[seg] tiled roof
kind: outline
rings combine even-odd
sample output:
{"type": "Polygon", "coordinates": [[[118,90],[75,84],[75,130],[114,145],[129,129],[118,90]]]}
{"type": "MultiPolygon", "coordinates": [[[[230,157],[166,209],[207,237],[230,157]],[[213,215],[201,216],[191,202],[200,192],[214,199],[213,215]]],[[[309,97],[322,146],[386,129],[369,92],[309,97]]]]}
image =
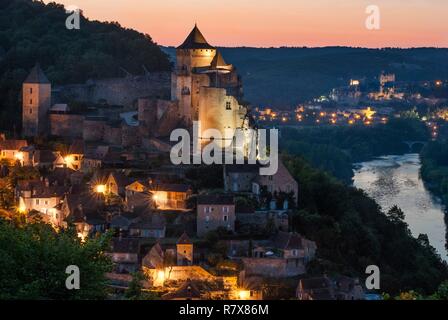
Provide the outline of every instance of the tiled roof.
{"type": "Polygon", "coordinates": [[[37,163],[52,163],[56,160],[56,156],[53,151],[49,150],[36,150],[34,156],[34,161],[37,163]]]}
{"type": "Polygon", "coordinates": [[[26,140],[19,140],[11,139],[13,140],[8,140],[0,141],[0,150],[19,150],[22,148],[27,146],[28,145],[26,140]]]}
{"type": "Polygon", "coordinates": [[[284,250],[295,249],[299,249],[303,248],[302,237],[300,234],[291,232],[283,232],[281,231],[276,234],[274,238],[274,242],[275,246],[279,248],[284,250]]]}
{"type": "Polygon", "coordinates": [[[164,217],[163,216],[158,214],[153,213],[151,214],[145,214],[136,219],[130,226],[131,229],[162,229],[166,226],[166,222],[164,217]]]}
{"type": "Polygon", "coordinates": [[[234,197],[231,195],[213,194],[209,194],[211,195],[199,195],[197,198],[197,204],[200,205],[233,205],[234,203],[234,197]]]}
{"type": "Polygon", "coordinates": [[[76,140],[70,145],[68,154],[84,154],[85,150],[84,140],[76,140]]]}
{"type": "Polygon", "coordinates": [[[139,251],[139,239],[131,238],[113,238],[111,242],[112,242],[111,247],[111,251],[115,253],[138,253],[139,251]]]}
{"type": "Polygon", "coordinates": [[[190,185],[182,184],[178,184],[160,183],[155,183],[150,186],[150,190],[153,191],[159,191],[178,192],[186,192],[190,190],[191,189],[190,185]]]}
{"type": "Polygon", "coordinates": [[[187,280],[180,288],[173,292],[163,295],[162,298],[163,300],[182,299],[200,299],[201,295],[201,293],[199,289],[195,283],[189,279],[187,279],[187,280]]]}

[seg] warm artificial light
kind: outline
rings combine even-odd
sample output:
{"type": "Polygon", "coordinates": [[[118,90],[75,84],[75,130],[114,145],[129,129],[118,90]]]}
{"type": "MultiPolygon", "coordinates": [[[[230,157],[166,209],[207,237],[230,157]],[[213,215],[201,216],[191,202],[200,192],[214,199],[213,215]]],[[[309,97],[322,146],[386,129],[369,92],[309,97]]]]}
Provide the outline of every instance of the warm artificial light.
{"type": "Polygon", "coordinates": [[[106,186],[104,185],[98,185],[95,187],[95,191],[98,193],[100,193],[105,194],[106,192],[106,186]]]}

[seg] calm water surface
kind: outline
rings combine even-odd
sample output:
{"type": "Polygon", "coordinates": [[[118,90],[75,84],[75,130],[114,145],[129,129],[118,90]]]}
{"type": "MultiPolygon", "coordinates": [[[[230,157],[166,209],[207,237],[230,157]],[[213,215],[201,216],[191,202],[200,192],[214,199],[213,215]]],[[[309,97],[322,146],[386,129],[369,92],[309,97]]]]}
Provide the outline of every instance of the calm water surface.
{"type": "Polygon", "coordinates": [[[446,228],[444,220],[444,208],[439,199],[433,196],[425,187],[420,177],[419,172],[421,165],[418,154],[408,154],[400,156],[391,155],[382,157],[371,161],[356,164],[354,180],[354,186],[364,190],[381,205],[385,212],[394,205],[398,205],[405,213],[405,219],[412,233],[416,237],[421,233],[427,234],[431,244],[438,252],[444,260],[448,260],[448,255],[445,245],[445,238],[446,228]]]}

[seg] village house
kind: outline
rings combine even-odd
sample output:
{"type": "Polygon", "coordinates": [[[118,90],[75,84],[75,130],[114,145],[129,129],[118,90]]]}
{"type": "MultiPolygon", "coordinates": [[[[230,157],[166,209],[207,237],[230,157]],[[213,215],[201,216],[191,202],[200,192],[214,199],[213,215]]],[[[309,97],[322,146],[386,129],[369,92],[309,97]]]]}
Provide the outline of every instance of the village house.
{"type": "Polygon", "coordinates": [[[258,197],[262,195],[263,189],[272,194],[284,192],[288,194],[292,194],[296,203],[298,200],[298,184],[289,172],[281,160],[279,159],[278,166],[278,170],[274,175],[264,176],[259,174],[260,164],[241,164],[227,165],[223,166],[224,174],[224,187],[226,191],[236,193],[245,193],[252,194],[258,197]]]}
{"type": "Polygon", "coordinates": [[[265,187],[267,192],[271,193],[271,194],[283,192],[289,194],[287,193],[292,193],[294,197],[294,200],[297,204],[298,200],[298,184],[289,172],[281,160],[279,158],[278,165],[278,170],[275,175],[270,175],[266,176],[258,175],[254,182],[253,187],[253,193],[257,195],[261,195],[261,188],[265,187]]]}
{"type": "Polygon", "coordinates": [[[19,212],[25,212],[36,211],[47,215],[50,222],[56,226],[62,226],[64,218],[58,208],[68,190],[68,188],[64,186],[60,186],[50,185],[48,179],[43,179],[41,180],[38,179],[34,180],[25,180],[19,181],[16,187],[16,196],[18,203],[19,212]]]}
{"type": "Polygon", "coordinates": [[[3,160],[9,161],[10,163],[14,163],[19,162],[23,166],[25,161],[24,154],[22,153],[22,149],[28,146],[27,140],[20,140],[12,139],[10,140],[0,140],[0,161],[3,160]]]}
{"type": "Polygon", "coordinates": [[[132,181],[132,179],[127,176],[123,173],[119,172],[111,172],[108,176],[106,182],[106,193],[113,194],[124,198],[126,193],[126,186],[128,186],[132,181]]]}
{"type": "Polygon", "coordinates": [[[33,160],[33,166],[38,168],[41,169],[45,169],[52,170],[56,168],[61,168],[66,167],[66,163],[60,152],[56,151],[48,150],[35,150],[33,160]]]}
{"type": "MultiPolygon", "coordinates": [[[[97,233],[102,233],[106,231],[107,225],[107,215],[100,211],[98,208],[86,206],[79,203],[66,218],[66,222],[74,225],[76,229],[77,233],[80,238],[84,240],[88,237],[93,236],[97,233]]],[[[63,213],[66,209],[62,209],[63,213]]]]}
{"type": "Polygon", "coordinates": [[[134,238],[128,238],[118,237],[112,239],[112,242],[110,248],[107,253],[111,258],[114,265],[115,272],[120,273],[128,273],[135,272],[140,269],[139,264],[139,255],[140,249],[139,240],[134,238]]]}
{"type": "Polygon", "coordinates": [[[252,208],[237,208],[236,217],[236,226],[237,224],[236,233],[249,233],[258,232],[261,230],[265,230],[268,228],[274,228],[278,231],[288,231],[289,225],[289,217],[288,210],[255,210],[252,208]]]}
{"type": "Polygon", "coordinates": [[[72,169],[77,171],[82,169],[83,158],[85,153],[85,148],[84,141],[82,140],[75,140],[70,146],[67,155],[65,155],[64,160],[68,168],[72,169]]]}
{"type": "Polygon", "coordinates": [[[114,229],[118,232],[123,234],[127,234],[129,230],[130,225],[134,222],[139,218],[139,214],[134,212],[125,212],[121,213],[121,212],[111,217],[110,224],[110,229],[114,229]]]}
{"type": "Polygon", "coordinates": [[[125,202],[128,209],[132,210],[137,207],[142,207],[144,206],[150,208],[155,208],[152,197],[154,195],[149,191],[150,187],[147,180],[138,180],[133,182],[125,187],[125,202]]]}
{"type": "Polygon", "coordinates": [[[280,231],[268,240],[248,241],[238,241],[232,240],[229,244],[229,256],[235,258],[240,258],[243,264],[243,270],[240,277],[247,278],[255,276],[275,278],[280,277],[292,277],[306,273],[306,266],[308,262],[315,258],[317,248],[315,242],[309,240],[296,233],[280,231]]]}
{"type": "Polygon", "coordinates": [[[234,164],[232,165],[224,165],[223,169],[225,173],[224,177],[225,179],[225,190],[230,191],[236,193],[251,193],[253,188],[253,182],[259,174],[259,165],[239,164],[234,164]]]}
{"type": "Polygon", "coordinates": [[[297,287],[296,294],[297,299],[302,300],[365,300],[363,289],[358,280],[344,276],[338,276],[331,279],[325,275],[321,277],[317,277],[300,279],[297,287]]]}
{"type": "Polygon", "coordinates": [[[152,198],[155,205],[158,209],[165,210],[187,210],[187,199],[191,196],[192,192],[192,187],[186,184],[170,183],[162,183],[154,182],[150,184],[150,189],[149,191],[153,194],[152,198]]]}
{"type": "Polygon", "coordinates": [[[225,195],[199,195],[197,198],[197,236],[203,236],[209,232],[221,228],[233,232],[235,231],[235,205],[233,196],[225,195]]]}
{"type": "Polygon", "coordinates": [[[147,212],[139,215],[139,217],[133,220],[129,226],[129,232],[130,236],[134,237],[149,238],[164,238],[166,230],[166,221],[163,215],[158,213],[152,212],[153,213],[147,212]]]}

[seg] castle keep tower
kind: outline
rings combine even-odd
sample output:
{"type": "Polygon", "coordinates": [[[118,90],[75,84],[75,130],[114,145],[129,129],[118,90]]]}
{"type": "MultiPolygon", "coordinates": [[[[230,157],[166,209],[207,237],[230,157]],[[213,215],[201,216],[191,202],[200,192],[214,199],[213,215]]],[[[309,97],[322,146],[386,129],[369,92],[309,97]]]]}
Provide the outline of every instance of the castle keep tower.
{"type": "Polygon", "coordinates": [[[176,67],[172,77],[172,100],[178,102],[179,112],[187,125],[191,125],[193,121],[200,121],[201,127],[199,142],[202,146],[211,140],[202,133],[208,129],[218,129],[223,137],[222,146],[232,141],[234,131],[239,128],[248,128],[247,108],[242,102],[242,86],[240,77],[232,64],[227,64],[219,51],[208,43],[196,25],[186,39],[176,50],[176,67]],[[224,133],[229,128],[228,132],[226,137],[224,133]]]}
{"type": "Polygon", "coordinates": [[[48,114],[51,104],[51,85],[48,79],[43,72],[38,64],[33,68],[23,84],[23,91],[22,95],[23,99],[22,104],[22,126],[23,124],[22,135],[25,137],[32,137],[40,135],[45,135],[48,131],[49,124],[48,123],[48,114]]]}
{"type": "Polygon", "coordinates": [[[198,119],[198,102],[199,88],[204,85],[206,86],[210,83],[208,77],[200,74],[195,74],[196,68],[206,68],[210,65],[216,53],[216,49],[212,46],[208,44],[205,38],[196,25],[186,39],[176,50],[176,67],[172,79],[172,100],[178,100],[180,112],[184,119],[187,125],[191,125],[191,122],[198,119]]]}

